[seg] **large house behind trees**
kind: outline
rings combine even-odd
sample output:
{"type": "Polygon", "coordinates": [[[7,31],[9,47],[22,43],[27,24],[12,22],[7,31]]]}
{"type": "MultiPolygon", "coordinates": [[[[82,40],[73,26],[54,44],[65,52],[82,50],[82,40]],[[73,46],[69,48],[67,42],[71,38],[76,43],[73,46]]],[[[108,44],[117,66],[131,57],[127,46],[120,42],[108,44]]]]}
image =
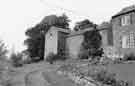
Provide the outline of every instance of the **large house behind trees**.
{"type": "MultiPolygon", "coordinates": [[[[106,56],[110,57],[111,58],[118,57],[122,57],[127,54],[135,53],[135,6],[131,6],[123,9],[118,13],[116,15],[112,16],[110,23],[106,24],[108,23],[98,26],[98,29],[107,29],[105,30],[100,31],[102,38],[102,46],[104,50],[106,56]]],[[[91,30],[94,28],[89,28],[79,31],[73,32],[69,30],[55,27],[52,27],[47,33],[45,36],[45,58],[50,52],[54,52],[52,53],[56,54],[64,50],[66,54],[73,58],[78,58],[78,55],[80,51],[81,45],[84,39],[83,33],[87,31],[91,30]]]]}

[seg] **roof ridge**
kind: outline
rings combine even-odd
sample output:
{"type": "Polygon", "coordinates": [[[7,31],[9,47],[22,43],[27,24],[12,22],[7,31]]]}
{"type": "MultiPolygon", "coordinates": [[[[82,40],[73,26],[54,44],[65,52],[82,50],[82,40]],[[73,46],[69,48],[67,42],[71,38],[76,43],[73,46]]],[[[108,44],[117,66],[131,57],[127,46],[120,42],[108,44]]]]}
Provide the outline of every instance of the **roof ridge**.
{"type": "Polygon", "coordinates": [[[113,18],[119,16],[123,14],[126,14],[135,10],[135,4],[128,6],[124,8],[112,17],[113,18]]]}

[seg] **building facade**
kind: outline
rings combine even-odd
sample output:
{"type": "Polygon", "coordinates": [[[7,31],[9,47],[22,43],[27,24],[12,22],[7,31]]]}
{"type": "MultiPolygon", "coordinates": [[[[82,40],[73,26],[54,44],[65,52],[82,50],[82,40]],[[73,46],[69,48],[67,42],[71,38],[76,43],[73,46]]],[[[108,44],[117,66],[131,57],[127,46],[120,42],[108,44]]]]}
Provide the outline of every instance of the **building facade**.
{"type": "MultiPolygon", "coordinates": [[[[135,6],[129,6],[131,7],[127,7],[121,10],[120,12],[113,16],[112,17],[111,21],[108,23],[106,23],[96,28],[99,29],[106,29],[102,31],[100,31],[100,33],[102,37],[102,47],[106,56],[112,58],[112,59],[117,58],[121,58],[125,55],[128,54],[135,53],[135,6]]],[[[60,52],[64,51],[65,54],[72,58],[78,58],[78,55],[80,51],[81,45],[84,39],[83,33],[87,31],[91,30],[94,28],[89,28],[79,31],[75,31],[75,32],[68,30],[60,28],[54,27],[52,27],[47,33],[45,36],[45,59],[50,52],[56,54],[60,52]]]]}
{"type": "Polygon", "coordinates": [[[46,32],[45,39],[45,44],[44,57],[46,58],[50,53],[57,54],[61,51],[65,51],[66,47],[66,39],[67,33],[68,35],[70,31],[68,30],[67,30],[60,28],[55,27],[51,27],[47,33],[46,32]],[[63,47],[64,49],[65,50],[62,49],[63,47]]]}
{"type": "Polygon", "coordinates": [[[46,33],[45,38],[45,53],[44,57],[46,58],[50,53],[57,54],[61,54],[61,52],[70,58],[76,59],[77,57],[78,59],[78,55],[79,55],[82,44],[82,43],[84,39],[83,33],[87,31],[94,29],[92,28],[88,28],[84,30],[78,31],[71,31],[66,29],[54,27],[51,27],[49,31],[46,33]]]}
{"type": "Polygon", "coordinates": [[[113,44],[114,48],[118,51],[115,54],[123,55],[128,54],[135,53],[135,6],[129,6],[131,7],[127,7],[121,10],[120,12],[113,16],[112,17],[111,21],[113,34],[113,44]]]}

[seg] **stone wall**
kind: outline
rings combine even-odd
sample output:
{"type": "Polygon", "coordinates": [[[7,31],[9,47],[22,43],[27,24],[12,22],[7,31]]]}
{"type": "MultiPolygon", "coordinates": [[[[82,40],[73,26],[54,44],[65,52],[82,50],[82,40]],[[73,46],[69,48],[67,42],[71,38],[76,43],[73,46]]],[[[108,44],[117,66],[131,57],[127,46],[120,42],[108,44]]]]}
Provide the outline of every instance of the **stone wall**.
{"type": "Polygon", "coordinates": [[[122,21],[120,19],[125,15],[121,15],[117,17],[112,19],[111,21],[113,30],[113,35],[114,45],[117,49],[119,54],[124,54],[122,55],[126,54],[135,53],[135,48],[123,48],[122,45],[122,37],[125,36],[131,32],[135,32],[135,13],[130,13],[127,15],[131,15],[131,21],[132,21],[130,25],[122,26],[121,26],[120,22],[122,21]]]}
{"type": "Polygon", "coordinates": [[[76,58],[78,58],[78,55],[80,51],[80,47],[82,46],[82,43],[84,39],[83,37],[85,37],[81,34],[82,35],[77,35],[68,37],[67,40],[67,45],[69,57],[76,58]]]}

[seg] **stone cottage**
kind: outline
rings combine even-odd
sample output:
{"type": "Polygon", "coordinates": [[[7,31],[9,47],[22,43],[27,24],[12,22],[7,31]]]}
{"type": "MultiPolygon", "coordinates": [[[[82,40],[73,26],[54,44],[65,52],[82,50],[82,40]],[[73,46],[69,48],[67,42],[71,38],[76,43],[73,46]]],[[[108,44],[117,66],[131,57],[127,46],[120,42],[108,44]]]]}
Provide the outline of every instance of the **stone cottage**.
{"type": "MultiPolygon", "coordinates": [[[[119,12],[116,15],[112,16],[111,21],[107,24],[100,25],[97,29],[106,29],[101,31],[100,31],[102,38],[102,48],[104,49],[105,55],[113,59],[114,58],[118,57],[122,57],[126,54],[135,53],[135,6],[131,6],[123,9],[119,12]]],[[[47,33],[45,36],[45,58],[50,52],[54,52],[52,53],[56,54],[62,51],[66,51],[62,53],[64,53],[68,55],[73,58],[78,58],[79,50],[80,52],[81,43],[82,43],[84,38],[83,33],[87,31],[91,30],[94,28],[89,28],[79,31],[74,32],[69,30],[64,29],[55,27],[52,27],[47,33]]]]}
{"type": "Polygon", "coordinates": [[[110,40],[113,40],[112,45],[115,49],[114,48],[115,52],[116,50],[115,55],[122,55],[122,56],[126,54],[135,53],[135,6],[133,5],[134,6],[127,7],[123,9],[118,13],[116,15],[112,16],[111,23],[112,25],[113,39],[110,40]]]}
{"type": "Polygon", "coordinates": [[[105,55],[113,59],[116,58],[120,58],[118,57],[122,58],[125,55],[132,54],[130,53],[135,53],[135,6],[133,5],[134,6],[127,7],[123,9],[119,12],[113,16],[112,17],[110,23],[111,24],[102,25],[104,26],[99,26],[99,28],[107,27],[108,29],[105,31],[103,31],[101,32],[103,44],[102,46],[104,49],[105,55]]]}

